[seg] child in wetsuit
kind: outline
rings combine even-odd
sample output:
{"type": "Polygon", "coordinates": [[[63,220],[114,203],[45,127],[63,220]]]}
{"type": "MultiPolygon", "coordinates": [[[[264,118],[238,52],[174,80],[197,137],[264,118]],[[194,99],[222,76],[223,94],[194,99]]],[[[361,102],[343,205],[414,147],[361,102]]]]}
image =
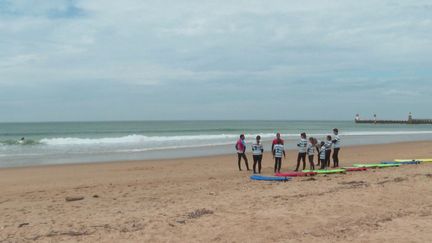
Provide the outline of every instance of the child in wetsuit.
{"type": "Polygon", "coordinates": [[[320,169],[325,169],[327,164],[326,161],[326,150],[325,143],[323,140],[320,144],[321,148],[320,146],[319,155],[319,160],[321,165],[320,169]]]}
{"type": "Polygon", "coordinates": [[[263,146],[260,142],[261,137],[258,135],[256,138],[256,143],[255,143],[252,145],[253,159],[254,160],[253,169],[254,174],[256,174],[256,167],[258,164],[258,172],[260,175],[261,171],[261,165],[263,154],[264,151],[263,146]]]}
{"type": "Polygon", "coordinates": [[[286,156],[284,148],[284,146],[282,143],[282,141],[278,141],[278,143],[274,145],[273,152],[273,157],[275,160],[274,173],[278,172],[279,174],[281,169],[282,155],[283,155],[285,159],[286,156]]]}
{"type": "Polygon", "coordinates": [[[317,152],[317,166],[320,166],[320,154],[321,142],[319,141],[315,138],[314,139],[315,148],[317,152]]]}
{"type": "Polygon", "coordinates": [[[313,163],[314,158],[315,148],[315,139],[312,137],[310,137],[307,146],[307,153],[310,166],[310,170],[314,170],[315,168],[314,161],[313,163]]]}
{"type": "Polygon", "coordinates": [[[307,144],[306,133],[302,132],[304,133],[301,133],[301,139],[297,146],[299,150],[299,151],[297,159],[297,165],[295,171],[298,171],[300,165],[300,161],[304,162],[303,163],[303,169],[304,171],[306,166],[306,162],[307,144]]]}
{"type": "Polygon", "coordinates": [[[332,143],[332,138],[329,134],[327,137],[327,141],[325,143],[325,155],[326,155],[325,159],[326,163],[326,167],[330,167],[330,162],[331,152],[333,141],[332,143]]]}

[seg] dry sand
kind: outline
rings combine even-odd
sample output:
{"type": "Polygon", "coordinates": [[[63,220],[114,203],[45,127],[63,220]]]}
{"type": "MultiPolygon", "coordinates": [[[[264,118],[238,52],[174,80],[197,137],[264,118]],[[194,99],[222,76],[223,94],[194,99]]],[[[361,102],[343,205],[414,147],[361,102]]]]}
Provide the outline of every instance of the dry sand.
{"type": "MultiPolygon", "coordinates": [[[[275,242],[430,242],[432,238],[432,163],[341,174],[336,175],[296,178],[286,183],[257,182],[249,180],[250,172],[237,170],[235,155],[171,160],[124,162],[0,169],[0,242],[61,242],[275,242]],[[65,197],[85,197],[81,200],[66,202],[65,197]]],[[[353,162],[376,162],[398,158],[432,157],[432,141],[380,145],[348,147],[341,149],[341,165],[349,165],[353,162]]],[[[283,170],[293,169],[296,152],[290,150],[283,164],[283,170]]],[[[273,163],[270,154],[265,154],[263,174],[272,175],[273,163]]]]}

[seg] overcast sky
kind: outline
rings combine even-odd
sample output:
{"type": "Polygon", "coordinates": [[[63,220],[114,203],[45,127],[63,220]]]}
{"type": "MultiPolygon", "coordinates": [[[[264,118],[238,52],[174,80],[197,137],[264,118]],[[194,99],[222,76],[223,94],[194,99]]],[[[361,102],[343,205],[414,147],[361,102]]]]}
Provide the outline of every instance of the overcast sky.
{"type": "Polygon", "coordinates": [[[410,111],[418,118],[432,118],[432,2],[428,0],[391,1],[387,0],[312,0],[308,1],[280,0],[195,1],[93,0],[0,0],[0,121],[128,120],[181,119],[344,119],[353,119],[356,113],[371,117],[374,112],[384,118],[405,118],[410,111]]]}

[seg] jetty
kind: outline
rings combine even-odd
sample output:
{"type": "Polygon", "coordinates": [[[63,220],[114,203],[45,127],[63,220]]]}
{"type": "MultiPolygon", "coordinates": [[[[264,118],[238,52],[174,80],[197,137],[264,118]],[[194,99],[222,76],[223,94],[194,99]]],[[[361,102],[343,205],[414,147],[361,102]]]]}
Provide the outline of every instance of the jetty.
{"type": "Polygon", "coordinates": [[[378,120],[376,114],[374,114],[374,119],[370,119],[364,120],[360,119],[360,115],[358,114],[357,114],[355,119],[355,123],[364,124],[414,124],[432,124],[432,119],[413,119],[412,115],[410,112],[407,120],[378,120]]]}

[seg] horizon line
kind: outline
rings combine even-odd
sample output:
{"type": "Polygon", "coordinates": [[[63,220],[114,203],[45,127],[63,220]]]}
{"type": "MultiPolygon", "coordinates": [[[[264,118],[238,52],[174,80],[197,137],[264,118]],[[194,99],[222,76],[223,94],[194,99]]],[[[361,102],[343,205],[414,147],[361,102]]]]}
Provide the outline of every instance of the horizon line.
{"type": "Polygon", "coordinates": [[[343,122],[354,121],[354,119],[350,120],[343,119],[339,120],[329,119],[320,119],[322,120],[314,119],[273,119],[275,120],[269,119],[149,119],[147,120],[56,120],[58,121],[53,120],[49,121],[50,120],[40,121],[0,121],[0,124],[15,123],[81,123],[85,123],[108,122],[177,122],[200,121],[207,122],[214,121],[231,121],[235,122],[238,121],[245,122],[250,121],[273,122],[277,121],[278,122],[312,122],[324,121],[327,122],[343,122]]]}

